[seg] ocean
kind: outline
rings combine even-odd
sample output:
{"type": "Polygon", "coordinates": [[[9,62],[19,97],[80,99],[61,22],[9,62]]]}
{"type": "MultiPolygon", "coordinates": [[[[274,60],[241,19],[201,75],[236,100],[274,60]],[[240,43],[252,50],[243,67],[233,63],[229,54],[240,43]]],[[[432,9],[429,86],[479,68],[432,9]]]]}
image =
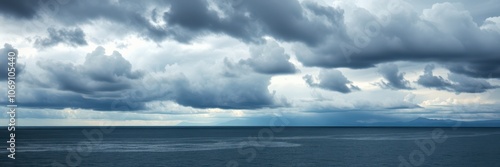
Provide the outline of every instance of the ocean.
{"type": "Polygon", "coordinates": [[[17,127],[15,160],[8,158],[7,141],[9,137],[6,130],[0,131],[0,137],[5,141],[0,152],[0,166],[74,166],[107,167],[111,166],[126,167],[132,166],[145,167],[158,167],[162,166],[179,167],[215,166],[220,167],[266,167],[270,166],[289,167],[368,166],[366,167],[385,166],[453,166],[457,167],[486,166],[500,166],[500,128],[382,128],[320,127],[168,127],[119,127],[106,129],[98,127],[17,127]]]}

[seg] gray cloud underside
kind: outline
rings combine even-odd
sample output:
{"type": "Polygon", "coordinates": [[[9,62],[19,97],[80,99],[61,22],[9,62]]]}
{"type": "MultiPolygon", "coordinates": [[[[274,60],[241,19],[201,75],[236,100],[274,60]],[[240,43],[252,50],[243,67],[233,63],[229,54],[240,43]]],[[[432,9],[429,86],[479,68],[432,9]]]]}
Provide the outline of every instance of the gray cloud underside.
{"type": "Polygon", "coordinates": [[[405,73],[399,73],[399,70],[396,64],[385,64],[380,66],[379,65],[378,71],[383,77],[386,81],[380,81],[380,83],[376,83],[381,87],[383,88],[394,89],[414,89],[410,87],[410,82],[404,78],[405,73]]]}
{"type": "Polygon", "coordinates": [[[42,69],[41,77],[28,74],[24,75],[25,78],[20,92],[31,92],[21,96],[19,103],[25,107],[58,109],[67,108],[78,108],[109,111],[115,110],[119,111],[140,110],[148,109],[146,103],[157,101],[173,101],[181,105],[196,108],[248,109],[263,108],[272,108],[286,105],[283,100],[277,100],[274,96],[274,92],[268,91],[271,76],[254,72],[251,68],[242,67],[236,62],[226,61],[218,65],[214,65],[215,70],[220,68],[219,72],[205,71],[201,76],[191,76],[182,72],[173,74],[163,73],[158,76],[146,75],[140,71],[132,70],[132,66],[128,60],[124,59],[120,53],[115,51],[110,55],[106,55],[103,47],[97,47],[94,51],[86,55],[85,62],[81,65],[69,63],[63,63],[51,61],[40,61],[36,64],[42,69]],[[234,74],[228,77],[227,73],[234,74]]]}
{"type": "Polygon", "coordinates": [[[234,109],[251,109],[269,107],[276,107],[281,106],[274,101],[274,95],[268,91],[267,87],[270,83],[269,80],[270,78],[266,76],[255,76],[235,78],[222,78],[217,81],[206,83],[200,83],[191,80],[184,76],[180,76],[172,81],[172,94],[167,96],[169,98],[181,105],[194,107],[195,108],[211,108],[234,109]]]}
{"type": "Polygon", "coordinates": [[[444,79],[443,77],[434,75],[433,72],[435,65],[431,64],[425,67],[423,75],[419,76],[417,83],[425,87],[429,88],[433,88],[439,90],[444,90],[452,92],[461,93],[481,93],[491,89],[499,88],[499,86],[492,85],[485,80],[474,78],[469,77],[464,75],[451,73],[448,74],[448,79],[444,79]]]}
{"type": "Polygon", "coordinates": [[[104,55],[105,50],[101,47],[99,47],[91,53],[87,54],[84,64],[80,65],[66,64],[52,61],[38,62],[38,66],[45,70],[51,82],[54,80],[59,89],[64,90],[87,94],[91,94],[95,91],[115,91],[125,89],[131,87],[131,80],[138,79],[143,75],[140,71],[131,71],[132,65],[119,54],[121,53],[115,52],[111,56],[104,55]]]}
{"type": "Polygon", "coordinates": [[[39,8],[38,3],[34,3],[31,1],[0,1],[0,9],[1,13],[9,17],[13,17],[17,19],[19,18],[24,19],[30,19],[34,18],[37,14],[38,8],[39,8]]]}
{"type": "Polygon", "coordinates": [[[286,54],[284,49],[278,45],[279,44],[273,41],[269,41],[265,44],[260,46],[250,48],[251,58],[244,60],[242,60],[238,63],[242,65],[247,65],[251,67],[255,71],[259,73],[266,74],[292,74],[298,71],[293,64],[289,62],[290,56],[286,54]]]}
{"type": "Polygon", "coordinates": [[[42,48],[54,46],[60,43],[64,43],[70,46],[83,46],[87,45],[87,41],[85,39],[85,35],[81,28],[70,29],[66,29],[64,28],[57,30],[53,28],[49,28],[47,29],[48,35],[48,37],[42,38],[40,37],[36,39],[34,43],[35,47],[42,48]]]}
{"type": "MultiPolygon", "coordinates": [[[[388,9],[388,22],[381,23],[376,15],[362,8],[355,9],[354,21],[346,22],[344,9],[322,6],[312,2],[284,1],[272,0],[264,1],[215,1],[215,8],[206,1],[122,1],[116,3],[109,1],[71,1],[59,7],[54,19],[62,24],[75,26],[87,23],[92,20],[103,19],[129,26],[129,30],[157,42],[167,39],[173,39],[183,42],[188,42],[197,37],[210,33],[230,35],[243,41],[261,43],[264,35],[283,41],[304,43],[309,51],[296,55],[304,65],[331,68],[337,67],[360,68],[368,68],[380,63],[398,61],[437,62],[443,64],[454,73],[464,74],[473,77],[487,77],[500,78],[500,56],[500,32],[500,19],[493,14],[482,23],[476,23],[471,15],[455,4],[441,3],[430,6],[421,13],[412,10],[406,2],[402,1],[393,9],[388,9]],[[369,31],[365,29],[369,22],[372,27],[369,31]],[[153,24],[163,21],[167,24],[153,24]],[[363,43],[363,39],[369,42],[363,43]]],[[[31,18],[47,10],[37,5],[29,6],[23,0],[9,3],[14,10],[6,10],[1,13],[5,15],[26,18],[31,18]]]]}
{"type": "Polygon", "coordinates": [[[0,67],[1,65],[0,72],[0,81],[2,81],[7,80],[9,71],[8,70],[10,66],[9,65],[10,62],[9,57],[9,52],[12,52],[16,54],[15,59],[13,59],[15,64],[14,64],[16,76],[17,79],[19,79],[19,75],[23,73],[24,69],[24,65],[22,64],[17,63],[18,56],[17,58],[18,53],[19,53],[17,49],[15,49],[12,45],[8,44],[4,44],[4,47],[0,49],[0,67]]]}
{"type": "Polygon", "coordinates": [[[319,76],[315,77],[309,74],[304,76],[303,78],[308,85],[312,87],[316,87],[321,88],[326,90],[335,91],[342,93],[349,93],[356,90],[360,90],[360,88],[352,84],[352,81],[348,80],[339,70],[331,69],[329,70],[321,70],[319,76]]]}
{"type": "MultiPolygon", "coordinates": [[[[270,74],[287,74],[296,73],[297,69],[289,62],[290,56],[283,52],[281,47],[265,41],[262,37],[269,36],[280,41],[297,43],[301,46],[296,53],[296,57],[303,65],[330,68],[344,67],[357,69],[374,67],[378,64],[397,61],[430,62],[438,63],[451,71],[447,79],[432,74],[432,70],[427,70],[419,79],[417,83],[426,87],[455,92],[479,93],[497,87],[480,78],[500,78],[500,19],[493,14],[482,23],[478,23],[464,10],[451,3],[441,3],[430,6],[421,13],[410,9],[402,11],[388,11],[390,18],[380,29],[378,33],[367,35],[365,28],[367,23],[380,24],[378,17],[362,8],[356,9],[354,20],[346,20],[344,9],[323,6],[310,2],[267,0],[245,1],[215,1],[215,9],[205,1],[70,1],[57,7],[57,13],[50,13],[50,9],[35,3],[20,1],[1,1],[0,14],[5,17],[28,20],[49,15],[55,22],[74,29],[48,29],[48,36],[35,40],[35,46],[50,47],[62,43],[72,46],[86,45],[85,34],[79,27],[95,20],[102,19],[128,28],[129,33],[138,35],[156,42],[172,39],[186,43],[207,34],[225,34],[259,47],[251,49],[251,58],[234,63],[226,59],[217,69],[226,69],[216,74],[206,72],[205,77],[178,75],[164,81],[162,91],[141,91],[134,88],[143,86],[139,79],[145,79],[145,75],[140,72],[131,70],[131,64],[116,52],[106,57],[100,48],[87,55],[88,58],[83,65],[67,64],[56,62],[39,62],[38,66],[45,71],[44,75],[56,83],[50,85],[45,79],[27,78],[30,84],[45,88],[60,89],[53,92],[46,89],[34,89],[35,94],[24,103],[28,106],[51,107],[55,108],[74,107],[103,110],[109,110],[109,102],[113,102],[125,92],[139,92],[144,97],[120,100],[138,102],[136,109],[143,109],[145,103],[157,100],[171,100],[183,105],[198,108],[228,108],[245,109],[282,106],[276,100],[273,93],[268,90],[270,74]],[[54,94],[54,101],[60,100],[67,103],[54,103],[43,101],[48,93],[54,94]],[[361,38],[368,39],[366,44],[362,46],[358,45],[361,38]]],[[[349,93],[359,89],[339,71],[322,69],[319,76],[305,75],[304,79],[309,86],[344,93],[349,93]]],[[[386,81],[381,84],[394,89],[410,89],[408,82],[397,68],[381,66],[380,72],[386,81]]],[[[3,51],[13,48],[6,45],[3,51]]]]}

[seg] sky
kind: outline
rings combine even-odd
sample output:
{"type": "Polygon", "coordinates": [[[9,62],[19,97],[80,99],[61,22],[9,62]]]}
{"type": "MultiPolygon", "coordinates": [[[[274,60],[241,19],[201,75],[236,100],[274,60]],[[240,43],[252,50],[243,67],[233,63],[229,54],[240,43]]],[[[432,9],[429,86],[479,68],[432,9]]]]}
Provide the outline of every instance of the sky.
{"type": "MultiPolygon", "coordinates": [[[[17,77],[18,126],[141,125],[225,125],[236,122],[266,126],[271,118],[286,118],[290,125],[298,125],[366,123],[396,121],[407,121],[419,118],[465,120],[500,120],[500,4],[492,0],[467,1],[463,0],[437,1],[426,0],[418,1],[386,0],[377,1],[357,0],[261,0],[153,1],[111,0],[105,1],[89,0],[9,1],[1,0],[0,5],[1,55],[0,64],[6,65],[8,51],[17,51],[17,77]]],[[[7,96],[0,96],[1,110],[7,111],[7,96]]],[[[7,68],[0,68],[0,80],[6,82],[7,68]]],[[[5,123],[9,117],[4,111],[0,118],[5,123]]],[[[7,94],[5,87],[0,94],[7,94]]]]}

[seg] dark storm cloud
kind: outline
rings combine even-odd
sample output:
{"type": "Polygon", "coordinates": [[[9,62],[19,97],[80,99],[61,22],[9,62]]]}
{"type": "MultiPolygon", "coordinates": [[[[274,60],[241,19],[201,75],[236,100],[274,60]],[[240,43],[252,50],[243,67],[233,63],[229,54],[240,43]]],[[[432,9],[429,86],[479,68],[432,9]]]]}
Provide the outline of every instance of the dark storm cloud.
{"type": "Polygon", "coordinates": [[[318,87],[326,90],[335,91],[343,93],[349,93],[355,90],[361,90],[356,86],[352,84],[352,81],[348,80],[341,72],[337,70],[332,69],[330,70],[321,70],[319,75],[317,78],[317,82],[315,82],[315,78],[313,78],[313,76],[309,74],[304,76],[303,78],[309,86],[314,87],[318,87]]]}
{"type": "MultiPolygon", "coordinates": [[[[90,1],[72,1],[58,7],[51,16],[53,20],[67,26],[77,26],[90,23],[95,20],[106,20],[119,24],[115,26],[127,26],[128,33],[138,34],[157,43],[167,39],[174,39],[181,42],[189,42],[195,38],[210,34],[225,34],[246,42],[263,43],[262,37],[270,36],[280,41],[303,43],[304,47],[296,53],[297,58],[303,65],[328,68],[344,67],[357,69],[374,67],[378,64],[398,61],[433,62],[445,65],[452,72],[478,78],[500,78],[500,48],[500,27],[500,19],[494,19],[494,14],[484,22],[474,22],[474,18],[458,4],[446,3],[437,3],[422,11],[414,11],[409,3],[397,0],[386,8],[388,19],[384,21],[366,9],[354,6],[348,21],[344,18],[345,13],[343,9],[324,6],[307,1],[301,2],[296,0],[286,1],[271,0],[241,1],[97,1],[90,1]]],[[[14,13],[25,14],[25,18],[35,15],[43,6],[36,5],[28,6],[27,1],[15,2],[20,7],[13,8],[14,13]]]]}
{"type": "Polygon", "coordinates": [[[486,30],[473,21],[472,17],[465,11],[450,3],[433,4],[432,8],[424,10],[422,14],[414,12],[410,9],[397,12],[389,10],[391,20],[383,25],[374,15],[363,9],[358,9],[355,14],[355,19],[349,23],[354,35],[350,35],[350,39],[333,45],[320,45],[316,47],[309,47],[310,52],[300,51],[297,58],[307,66],[318,66],[328,68],[346,67],[351,68],[369,68],[381,63],[400,61],[425,62],[437,62],[443,64],[449,64],[449,69],[456,73],[463,74],[473,77],[487,77],[500,78],[499,56],[500,52],[500,31],[486,30]]]}
{"type": "MultiPolygon", "coordinates": [[[[37,108],[60,109],[68,108],[79,109],[88,109],[104,111],[130,111],[146,109],[145,104],[142,102],[132,101],[126,97],[103,97],[97,98],[87,97],[79,93],[64,91],[45,89],[30,89],[30,95],[21,96],[24,98],[19,98],[18,104],[28,108],[37,108]]],[[[28,90],[26,89],[21,89],[20,91],[28,90]]]]}
{"type": "Polygon", "coordinates": [[[339,24],[342,20],[342,11],[332,8],[319,6],[313,3],[307,3],[307,5],[303,6],[296,0],[287,1],[271,0],[264,1],[259,0],[255,1],[243,1],[239,2],[231,1],[220,1],[215,4],[222,12],[224,16],[220,16],[216,11],[210,9],[207,1],[170,1],[171,11],[164,13],[164,18],[166,22],[182,28],[182,29],[173,28],[171,32],[178,40],[187,41],[195,37],[203,32],[223,33],[243,40],[255,42],[260,40],[262,36],[269,35],[277,39],[287,41],[294,41],[303,42],[309,45],[314,45],[320,42],[325,38],[325,34],[331,34],[332,29],[329,25],[319,21],[309,20],[305,15],[304,7],[308,10],[312,11],[313,15],[326,17],[334,24],[339,24]]]}
{"type": "MultiPolygon", "coordinates": [[[[471,60],[470,62],[458,63],[445,63],[446,67],[452,72],[454,73],[463,74],[471,77],[480,78],[499,78],[500,72],[500,65],[499,67],[500,60],[496,60],[496,58],[486,58],[483,60],[471,60]]],[[[496,57],[500,57],[500,56],[497,55],[496,57]]]]}
{"type": "Polygon", "coordinates": [[[432,88],[440,90],[444,90],[457,93],[481,93],[486,91],[490,89],[495,89],[500,87],[498,86],[492,85],[487,81],[483,79],[467,77],[467,76],[461,74],[449,73],[448,76],[448,80],[447,80],[440,76],[434,76],[433,71],[435,67],[434,65],[427,65],[424,70],[424,74],[418,77],[417,83],[423,86],[428,88],[432,88]]]}
{"type": "Polygon", "coordinates": [[[296,41],[303,42],[309,45],[315,45],[323,41],[326,35],[337,29],[329,27],[329,25],[317,20],[311,20],[304,14],[306,9],[311,11],[317,17],[325,16],[331,25],[332,23],[336,28],[338,24],[342,24],[343,19],[342,14],[344,13],[340,10],[329,7],[318,6],[316,3],[307,3],[304,7],[297,1],[285,1],[273,0],[265,1],[259,0],[257,1],[245,1],[242,6],[245,6],[246,8],[251,14],[253,18],[258,20],[266,34],[285,41],[296,41]]]}
{"type": "Polygon", "coordinates": [[[10,17],[25,19],[31,19],[35,17],[39,6],[38,1],[31,1],[21,0],[17,1],[1,0],[0,3],[0,13],[6,15],[10,17]]]}
{"type": "Polygon", "coordinates": [[[439,90],[445,90],[452,85],[451,84],[451,83],[440,76],[435,76],[433,75],[433,71],[435,67],[435,65],[431,64],[425,66],[423,75],[419,76],[419,80],[418,78],[417,83],[425,87],[438,89],[439,90]]]}
{"type": "Polygon", "coordinates": [[[109,56],[105,55],[105,51],[103,47],[98,47],[91,53],[87,54],[86,59],[82,67],[85,75],[86,74],[91,78],[96,81],[107,82],[115,82],[120,78],[137,79],[141,77],[142,73],[132,70],[132,66],[129,61],[123,58],[119,52],[115,51],[109,56]]]}
{"type": "Polygon", "coordinates": [[[186,42],[200,35],[204,32],[224,33],[236,37],[245,41],[251,41],[258,40],[253,33],[256,31],[254,25],[249,24],[249,18],[245,17],[241,12],[226,10],[222,8],[227,13],[227,18],[219,18],[218,14],[213,10],[209,10],[209,6],[207,1],[173,1],[169,1],[172,9],[168,12],[163,13],[163,19],[168,23],[174,26],[171,30],[171,34],[179,41],[186,42]]]}
{"type": "Polygon", "coordinates": [[[237,78],[221,78],[217,81],[205,82],[201,83],[191,80],[184,76],[178,78],[173,80],[171,84],[172,88],[173,96],[169,98],[182,105],[197,108],[211,108],[234,109],[251,109],[269,107],[275,107],[279,106],[274,99],[274,94],[269,92],[267,88],[270,83],[269,80],[270,78],[266,76],[248,76],[237,78]]]}
{"type": "Polygon", "coordinates": [[[253,70],[259,73],[266,74],[291,74],[296,72],[297,70],[293,64],[289,62],[290,56],[286,54],[284,49],[277,43],[273,41],[268,41],[267,44],[260,46],[252,47],[250,48],[251,58],[244,60],[242,60],[238,63],[244,65],[249,65],[253,70]]]}
{"type": "MultiPolygon", "coordinates": [[[[199,36],[204,32],[223,33],[247,41],[256,41],[266,34],[282,41],[295,41],[305,43],[305,51],[298,51],[297,56],[298,60],[306,66],[316,66],[328,68],[344,67],[351,68],[369,68],[381,63],[399,61],[432,62],[447,64],[451,71],[473,77],[500,77],[500,59],[499,55],[500,35],[499,30],[485,30],[472,21],[474,20],[461,9],[450,3],[437,4],[426,10],[422,14],[411,11],[402,0],[398,6],[408,11],[399,11],[389,8],[390,19],[384,27],[378,17],[362,8],[356,9],[356,16],[350,22],[358,23],[348,27],[359,32],[349,33],[345,27],[347,23],[342,9],[327,7],[308,2],[300,3],[296,1],[244,1],[234,8],[221,2],[216,4],[222,12],[223,17],[208,7],[205,1],[187,2],[175,1],[171,3],[173,10],[164,14],[164,20],[178,27],[169,29],[170,33],[174,36],[188,37],[188,34],[199,36]],[[447,15],[440,15],[439,11],[445,11],[447,15]],[[367,40],[367,44],[361,44],[363,40],[367,40]],[[309,50],[308,54],[300,53],[309,50]],[[190,6],[190,10],[186,10],[186,6],[190,6]],[[375,30],[378,24],[379,32],[375,30]],[[369,32],[366,27],[371,27],[369,32]]],[[[488,25],[495,24],[494,19],[490,19],[488,25]]],[[[399,85],[394,85],[403,88],[409,88],[399,85]]]]}
{"type": "Polygon", "coordinates": [[[458,93],[464,92],[467,93],[481,93],[486,91],[490,89],[495,89],[500,87],[498,86],[492,85],[487,81],[483,79],[477,78],[473,78],[465,76],[465,75],[451,73],[448,75],[448,79],[454,83],[452,86],[453,90],[458,93]]]}
{"type": "Polygon", "coordinates": [[[409,81],[404,78],[405,73],[399,73],[399,70],[396,64],[385,64],[379,66],[378,71],[383,77],[386,81],[380,81],[380,83],[376,83],[383,88],[394,89],[411,89],[409,81]]]}
{"type": "Polygon", "coordinates": [[[122,57],[120,53],[116,52],[109,56],[105,55],[105,51],[103,47],[98,47],[91,53],[87,54],[83,65],[66,64],[64,63],[48,61],[44,62],[38,62],[37,64],[43,69],[48,72],[48,77],[57,85],[60,90],[64,90],[87,94],[92,94],[101,91],[117,91],[124,90],[131,88],[132,80],[140,78],[143,75],[137,71],[132,71],[132,67],[130,63],[122,57]]]}
{"type": "Polygon", "coordinates": [[[43,48],[58,45],[56,44],[63,43],[74,47],[79,46],[83,46],[87,45],[87,41],[85,39],[85,34],[82,29],[78,28],[72,29],[68,29],[64,28],[57,30],[53,28],[49,28],[47,29],[48,35],[48,37],[44,38],[37,38],[34,43],[35,47],[43,48]]]}
{"type": "Polygon", "coordinates": [[[246,109],[271,108],[288,105],[284,98],[278,100],[273,93],[267,88],[270,84],[271,76],[257,73],[247,66],[243,65],[239,62],[233,62],[225,58],[221,65],[215,65],[211,67],[213,70],[221,72],[207,71],[203,69],[195,74],[198,76],[187,75],[182,73],[178,75],[170,76],[162,82],[168,87],[164,89],[169,91],[166,99],[172,100],[182,105],[197,108],[211,108],[234,109],[246,109]]]}
{"type": "Polygon", "coordinates": [[[122,29],[125,25],[129,33],[137,34],[149,39],[158,42],[164,40],[168,35],[164,26],[156,26],[152,24],[146,15],[148,6],[165,6],[166,4],[162,1],[114,1],[89,0],[87,1],[62,1],[65,3],[56,3],[59,1],[54,1],[53,8],[43,8],[45,5],[37,7],[45,10],[39,10],[37,11],[47,13],[55,22],[50,24],[54,24],[59,23],[65,26],[76,27],[84,24],[88,24],[96,20],[102,20],[109,21],[113,23],[117,23],[115,29],[122,29]]]}
{"type": "Polygon", "coordinates": [[[119,111],[136,110],[143,110],[148,108],[147,103],[158,101],[173,101],[181,105],[196,108],[248,109],[265,108],[272,108],[286,105],[286,99],[277,100],[272,92],[268,90],[271,76],[256,73],[250,68],[226,60],[221,66],[215,65],[210,68],[231,71],[233,75],[229,77],[222,75],[225,73],[219,73],[203,69],[194,76],[187,71],[179,71],[171,75],[172,71],[161,73],[162,77],[156,78],[151,75],[146,75],[141,72],[132,70],[131,64],[116,51],[107,56],[103,47],[98,47],[91,53],[87,54],[84,63],[80,65],[53,61],[38,61],[38,66],[42,69],[40,75],[27,75],[31,77],[24,80],[22,92],[27,92],[19,103],[26,107],[59,109],[64,108],[78,108],[98,110],[115,110],[119,111]]]}
{"type": "Polygon", "coordinates": [[[19,53],[17,49],[13,48],[13,46],[9,44],[5,43],[3,48],[0,49],[0,81],[7,80],[8,76],[8,69],[10,61],[8,58],[9,58],[9,52],[13,52],[16,55],[14,59],[13,59],[15,63],[15,71],[11,71],[16,73],[16,78],[20,79],[19,78],[19,75],[22,74],[24,67],[24,65],[17,63],[18,56],[19,53]]]}
{"type": "Polygon", "coordinates": [[[145,91],[141,88],[136,89],[146,96],[141,101],[163,101],[167,100],[172,101],[184,106],[203,109],[210,108],[233,109],[248,109],[271,108],[279,107],[288,105],[285,98],[277,99],[274,92],[269,90],[270,80],[272,76],[257,73],[247,66],[240,65],[239,62],[233,62],[225,58],[224,61],[220,63],[203,66],[197,66],[191,69],[168,70],[157,77],[147,76],[141,84],[147,90],[145,91]]]}
{"type": "MultiPolygon", "coordinates": [[[[158,42],[170,37],[182,42],[188,42],[194,38],[210,33],[220,33],[229,35],[247,42],[260,42],[263,36],[268,35],[280,40],[302,42],[313,46],[323,41],[326,34],[332,34],[332,30],[337,31],[330,25],[342,24],[342,11],[334,8],[321,6],[313,3],[300,4],[297,0],[287,1],[272,0],[268,1],[244,1],[240,3],[232,1],[218,1],[214,4],[221,14],[214,10],[207,1],[117,1],[119,2],[90,0],[88,1],[71,1],[62,5],[57,5],[57,10],[49,11],[56,22],[60,22],[66,25],[77,26],[98,19],[104,19],[128,26],[130,30],[158,42]],[[326,17],[330,23],[325,23],[320,20],[310,20],[305,13],[305,9],[317,17],[326,17]],[[161,19],[167,23],[166,25],[155,25],[151,23],[159,23],[161,19]],[[165,10],[168,5],[170,10],[165,10]]],[[[33,4],[32,11],[36,13],[38,6],[33,4]]]]}
{"type": "Polygon", "coordinates": [[[23,81],[19,86],[20,97],[19,104],[25,107],[61,109],[64,108],[76,108],[111,111],[112,110],[140,110],[146,108],[143,99],[137,99],[127,94],[137,88],[139,81],[143,76],[141,72],[132,70],[131,64],[119,53],[115,51],[110,55],[105,55],[105,50],[101,47],[97,47],[93,52],[86,55],[85,62],[81,65],[51,61],[40,61],[36,63],[42,70],[36,75],[28,73],[23,81]],[[131,102],[135,104],[130,108],[131,102]],[[121,106],[128,106],[127,108],[119,107],[121,106]]]}
{"type": "MultiPolygon", "coordinates": [[[[370,68],[382,63],[401,61],[422,62],[433,62],[441,64],[452,72],[447,80],[433,75],[425,75],[420,78],[418,83],[427,87],[458,92],[471,92],[470,83],[484,85],[478,90],[483,91],[494,87],[480,80],[474,80],[464,76],[500,78],[500,48],[500,34],[494,25],[500,24],[491,18],[487,23],[489,28],[485,29],[463,10],[450,3],[437,4],[422,12],[403,7],[403,11],[388,10],[390,18],[386,24],[382,25],[374,14],[362,8],[353,9],[353,15],[346,19],[344,9],[329,7],[310,2],[268,0],[240,1],[199,1],[71,1],[57,8],[51,16],[54,23],[67,27],[96,26],[94,21],[111,22],[113,27],[126,29],[124,35],[137,35],[156,42],[172,39],[182,42],[189,42],[194,39],[209,34],[224,34],[252,44],[264,44],[263,37],[269,36],[281,42],[292,42],[293,46],[297,43],[296,58],[305,66],[312,66],[326,68],[370,68]],[[361,38],[368,41],[364,44],[359,44],[361,38]],[[369,32],[365,29],[372,26],[369,32]],[[380,29],[372,29],[378,25],[380,29]]],[[[225,71],[224,76],[233,78],[214,82],[218,76],[208,74],[205,83],[194,76],[186,78],[178,77],[179,89],[169,88],[169,99],[184,105],[200,108],[257,108],[265,106],[274,106],[273,95],[267,89],[269,78],[261,76],[242,77],[237,71],[247,67],[252,71],[263,74],[282,74],[298,72],[289,61],[289,56],[278,49],[277,54],[267,54],[265,48],[260,55],[257,50],[250,58],[235,64],[228,63],[222,68],[234,68],[236,71],[225,71]],[[235,88],[239,87],[257,91],[252,92],[235,88]],[[222,96],[218,98],[208,98],[214,96],[222,96]]],[[[132,88],[134,81],[141,75],[130,70],[130,64],[120,56],[113,54],[110,61],[106,56],[94,56],[95,62],[88,59],[84,65],[65,64],[56,62],[42,62],[38,65],[48,72],[47,77],[56,81],[59,89],[97,97],[96,94],[115,92],[132,88]]],[[[322,70],[315,83],[314,76],[308,75],[303,77],[310,86],[345,93],[360,89],[338,71],[322,70]]],[[[75,46],[86,43],[84,33],[76,30],[66,29],[49,31],[49,36],[36,42],[39,45],[52,46],[62,42],[75,46]]],[[[398,89],[410,89],[409,85],[397,68],[380,70],[386,81],[382,85],[398,89]]],[[[15,7],[15,12],[2,10],[3,15],[32,19],[42,7],[31,2],[32,6],[15,7]]],[[[28,1],[21,0],[18,4],[27,4],[28,1]]]]}

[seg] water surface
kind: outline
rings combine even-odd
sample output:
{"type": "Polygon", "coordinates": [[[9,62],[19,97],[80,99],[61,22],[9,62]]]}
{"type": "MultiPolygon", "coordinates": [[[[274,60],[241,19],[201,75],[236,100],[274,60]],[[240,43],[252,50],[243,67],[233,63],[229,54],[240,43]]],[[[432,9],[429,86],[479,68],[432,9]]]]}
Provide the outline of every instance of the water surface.
{"type": "MultiPolygon", "coordinates": [[[[500,128],[335,128],[288,127],[283,129],[272,129],[268,127],[208,127],[202,128],[128,127],[119,127],[106,134],[97,127],[59,128],[26,128],[19,127],[16,136],[16,160],[7,159],[6,143],[1,151],[0,166],[52,166],[53,163],[66,165],[105,167],[110,166],[216,166],[253,166],[257,167],[274,166],[300,167],[319,166],[398,166],[404,161],[413,166],[500,166],[500,128]],[[434,141],[431,134],[438,129],[446,139],[440,143],[434,141]],[[423,150],[416,142],[425,143],[423,150]],[[85,136],[84,130],[89,133],[85,136]]],[[[8,134],[3,130],[0,134],[3,139],[8,141],[8,134]]]]}

